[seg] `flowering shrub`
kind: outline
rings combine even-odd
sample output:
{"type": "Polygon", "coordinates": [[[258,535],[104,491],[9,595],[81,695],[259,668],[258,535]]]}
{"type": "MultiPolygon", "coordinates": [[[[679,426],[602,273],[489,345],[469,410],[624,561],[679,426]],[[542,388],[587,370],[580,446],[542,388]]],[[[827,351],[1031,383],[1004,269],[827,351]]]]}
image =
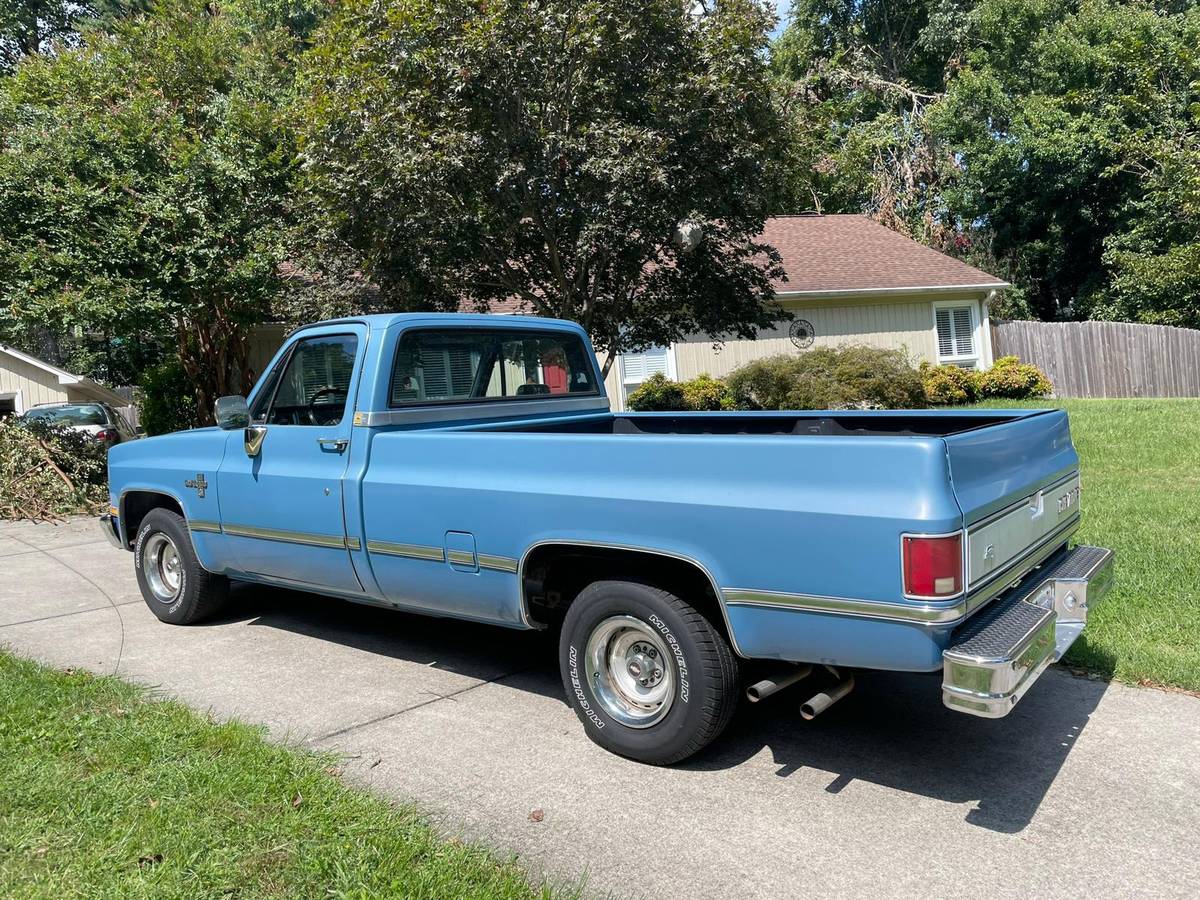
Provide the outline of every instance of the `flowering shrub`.
{"type": "Polygon", "coordinates": [[[1021,363],[1016,356],[1006,356],[996,360],[991,368],[977,374],[978,396],[984,398],[1026,399],[1050,396],[1053,388],[1052,383],[1043,371],[1033,364],[1021,363]]]}
{"type": "Polygon", "coordinates": [[[722,381],[705,374],[684,382],[672,381],[660,373],[655,373],[627,398],[626,405],[632,411],[703,411],[726,410],[735,408],[733,398],[727,385],[722,381]]]}
{"type": "Polygon", "coordinates": [[[919,368],[919,372],[928,403],[932,405],[960,405],[975,401],[978,396],[978,373],[960,366],[950,365],[934,366],[927,362],[922,362],[919,368]]]}

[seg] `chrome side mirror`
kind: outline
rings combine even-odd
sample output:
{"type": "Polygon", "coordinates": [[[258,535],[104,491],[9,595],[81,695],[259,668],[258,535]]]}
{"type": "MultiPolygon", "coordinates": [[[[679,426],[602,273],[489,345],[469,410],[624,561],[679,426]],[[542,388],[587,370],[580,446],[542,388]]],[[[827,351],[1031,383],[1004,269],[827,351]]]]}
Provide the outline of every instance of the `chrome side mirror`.
{"type": "Polygon", "coordinates": [[[267,426],[259,425],[246,426],[244,433],[244,448],[247,456],[252,458],[258,456],[267,433],[267,426]]]}
{"type": "Polygon", "coordinates": [[[246,398],[237,394],[218,398],[214,405],[214,418],[218,427],[227,430],[247,427],[250,422],[249,410],[246,398]]]}

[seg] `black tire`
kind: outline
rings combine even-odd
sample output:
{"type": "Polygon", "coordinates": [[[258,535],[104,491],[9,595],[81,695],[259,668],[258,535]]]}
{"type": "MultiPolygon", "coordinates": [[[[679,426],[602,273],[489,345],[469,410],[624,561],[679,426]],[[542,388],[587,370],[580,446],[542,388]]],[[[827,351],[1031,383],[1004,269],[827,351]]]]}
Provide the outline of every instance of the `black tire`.
{"type": "Polygon", "coordinates": [[[158,619],[169,624],[184,625],[198,622],[215,614],[224,606],[228,598],[229,582],[226,577],[206,572],[198,562],[184,517],[172,511],[157,507],[144,517],[138,531],[134,550],[137,581],[145,602],[158,619]],[[166,574],[168,567],[172,576],[166,574]],[[177,562],[170,564],[172,558],[177,562]]]}
{"type": "MultiPolygon", "coordinates": [[[[643,581],[632,579],[593,582],[580,593],[567,611],[559,642],[560,667],[567,698],[583,725],[589,738],[611,752],[652,765],[670,765],[693,755],[721,734],[738,706],[738,663],[726,639],[710,620],[679,597],[643,581]],[[614,716],[628,712],[619,692],[599,690],[613,667],[594,666],[595,657],[589,656],[589,641],[595,634],[597,647],[615,647],[604,639],[610,633],[629,636],[645,649],[665,648],[669,670],[654,668],[660,680],[674,678],[670,702],[657,721],[653,713],[640,708],[636,714],[648,716],[634,727],[614,716]],[[658,641],[642,641],[637,630],[644,624],[658,641]]],[[[657,655],[638,655],[638,660],[656,666],[657,655]]],[[[627,670],[632,672],[637,662],[631,662],[627,670]]]]}

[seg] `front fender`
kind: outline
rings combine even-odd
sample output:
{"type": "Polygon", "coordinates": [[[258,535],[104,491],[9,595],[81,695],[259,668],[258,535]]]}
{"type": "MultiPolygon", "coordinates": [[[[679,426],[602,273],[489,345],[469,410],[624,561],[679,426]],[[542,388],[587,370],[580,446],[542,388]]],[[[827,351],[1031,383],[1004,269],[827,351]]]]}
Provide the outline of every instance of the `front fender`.
{"type": "MultiPolygon", "coordinates": [[[[108,460],[110,505],[117,509],[121,537],[127,546],[134,536],[127,531],[127,498],[137,492],[159,494],[174,500],[191,526],[196,523],[220,523],[220,512],[216,488],[217,473],[224,455],[229,433],[217,428],[205,428],[159,436],[117,445],[110,450],[108,460]]],[[[193,531],[193,541],[199,561],[209,570],[215,563],[215,548],[210,546],[209,535],[201,535],[193,531]]]]}

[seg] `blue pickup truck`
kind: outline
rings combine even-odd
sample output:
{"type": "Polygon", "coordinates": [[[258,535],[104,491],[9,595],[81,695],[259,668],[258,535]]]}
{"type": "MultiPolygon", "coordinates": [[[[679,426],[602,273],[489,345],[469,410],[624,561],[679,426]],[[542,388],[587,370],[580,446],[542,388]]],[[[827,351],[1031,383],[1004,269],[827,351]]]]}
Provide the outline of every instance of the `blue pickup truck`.
{"type": "Polygon", "coordinates": [[[711,741],[725,728],[743,692],[756,701],[797,683],[808,685],[800,712],[810,718],[851,692],[856,669],[942,673],[942,701],[954,710],[985,717],[1003,717],[1083,630],[1089,608],[1112,583],[1112,553],[1069,543],[1080,521],[1078,461],[1064,411],[849,411],[613,414],[586,333],[573,323],[526,317],[394,314],[322,322],[292,333],[250,395],[218,400],[215,426],[119,445],[110,450],[111,508],[100,524],[114,546],[133,551],[138,583],[150,609],[167,624],[196,623],[221,609],[232,581],[278,585],[364,603],[520,629],[558,629],[563,689],[591,739],[611,751],[656,765],[681,761],[711,741]]]}

